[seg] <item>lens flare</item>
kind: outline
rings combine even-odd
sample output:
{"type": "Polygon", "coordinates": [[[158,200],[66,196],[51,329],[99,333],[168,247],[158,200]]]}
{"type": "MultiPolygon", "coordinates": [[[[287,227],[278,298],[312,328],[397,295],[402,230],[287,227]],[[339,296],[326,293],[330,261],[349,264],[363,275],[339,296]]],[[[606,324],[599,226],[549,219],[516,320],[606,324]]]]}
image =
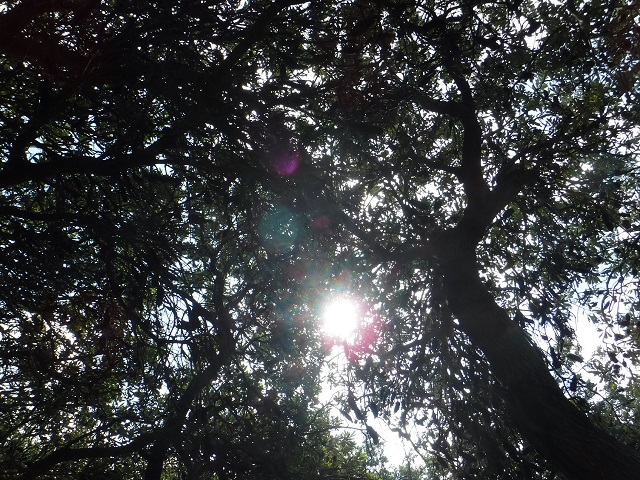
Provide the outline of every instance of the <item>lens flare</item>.
{"type": "Polygon", "coordinates": [[[323,311],[322,318],[323,328],[326,334],[332,337],[343,339],[348,339],[354,335],[357,327],[359,316],[358,307],[355,302],[346,298],[337,298],[329,301],[323,311]]]}
{"type": "Polygon", "coordinates": [[[271,161],[270,165],[270,169],[277,174],[283,176],[290,176],[294,174],[298,169],[301,163],[300,158],[297,154],[290,154],[292,153],[276,158],[271,161]]]}

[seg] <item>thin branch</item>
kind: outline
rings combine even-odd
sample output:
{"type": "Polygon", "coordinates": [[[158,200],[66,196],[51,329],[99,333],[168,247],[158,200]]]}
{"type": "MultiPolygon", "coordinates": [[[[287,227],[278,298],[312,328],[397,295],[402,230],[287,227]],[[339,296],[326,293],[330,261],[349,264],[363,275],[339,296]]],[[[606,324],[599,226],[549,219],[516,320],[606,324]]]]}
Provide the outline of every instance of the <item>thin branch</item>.
{"type": "Polygon", "coordinates": [[[244,54],[248,52],[262,36],[264,31],[273,21],[281,11],[296,4],[307,3],[301,0],[277,0],[261,13],[253,24],[247,28],[243,37],[225,59],[223,66],[225,70],[233,68],[238,62],[244,54]]]}
{"type": "MultiPolygon", "coordinates": [[[[413,90],[409,95],[408,98],[418,104],[422,108],[428,111],[451,116],[462,121],[462,112],[463,106],[461,103],[452,101],[445,101],[436,99],[417,90],[413,90]]],[[[402,100],[407,99],[406,92],[402,92],[396,96],[399,96],[402,100]]]]}
{"type": "Polygon", "coordinates": [[[457,177],[460,175],[460,168],[438,162],[437,160],[433,160],[417,154],[415,153],[411,153],[410,156],[411,159],[419,164],[424,165],[430,168],[452,174],[457,177]]]}
{"type": "Polygon", "coordinates": [[[159,434],[155,443],[149,453],[149,458],[144,476],[145,480],[159,480],[162,474],[164,461],[165,461],[169,448],[179,437],[187,414],[194,400],[200,392],[210,384],[217,376],[220,370],[226,361],[226,355],[218,354],[210,364],[190,381],[184,393],[179,399],[174,409],[174,413],[167,419],[159,434]]]}
{"type": "Polygon", "coordinates": [[[158,438],[150,452],[145,475],[145,480],[158,480],[162,477],[163,465],[170,447],[179,437],[187,415],[195,399],[218,375],[220,371],[234,352],[235,348],[232,332],[233,321],[223,301],[224,276],[217,274],[214,285],[216,289],[215,306],[218,321],[216,323],[219,349],[217,354],[211,356],[211,363],[201,372],[193,377],[173,408],[173,412],[165,422],[158,438]]]}

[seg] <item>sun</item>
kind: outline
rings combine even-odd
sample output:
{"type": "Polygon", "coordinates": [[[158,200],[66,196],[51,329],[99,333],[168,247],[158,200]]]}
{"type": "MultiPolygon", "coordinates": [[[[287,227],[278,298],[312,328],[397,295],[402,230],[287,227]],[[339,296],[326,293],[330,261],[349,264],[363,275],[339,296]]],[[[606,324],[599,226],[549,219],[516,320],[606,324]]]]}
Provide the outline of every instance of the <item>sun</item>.
{"type": "Polygon", "coordinates": [[[328,302],[322,312],[322,320],[323,328],[326,334],[332,337],[343,339],[352,337],[357,327],[359,315],[357,303],[352,300],[345,298],[335,298],[328,302]]]}

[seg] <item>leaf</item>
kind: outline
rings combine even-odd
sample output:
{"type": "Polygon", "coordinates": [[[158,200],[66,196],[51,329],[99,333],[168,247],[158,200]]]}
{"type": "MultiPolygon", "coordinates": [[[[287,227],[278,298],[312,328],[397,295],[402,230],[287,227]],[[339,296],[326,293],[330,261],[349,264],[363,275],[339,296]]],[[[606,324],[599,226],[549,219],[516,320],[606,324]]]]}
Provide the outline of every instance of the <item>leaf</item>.
{"type": "Polygon", "coordinates": [[[552,364],[553,368],[557,370],[561,367],[561,363],[553,347],[550,347],[550,355],[552,360],[552,364]]]}
{"type": "Polygon", "coordinates": [[[355,415],[358,420],[363,421],[365,417],[365,416],[358,406],[356,402],[352,392],[349,392],[347,396],[347,403],[355,415]]]}
{"type": "Polygon", "coordinates": [[[619,321],[619,325],[623,327],[627,327],[629,326],[631,321],[631,317],[629,313],[626,313],[622,320],[619,321]]]}
{"type": "Polygon", "coordinates": [[[584,361],[584,359],[581,355],[572,353],[568,353],[565,355],[568,360],[575,362],[580,362],[580,363],[584,361]]]}
{"type": "Polygon", "coordinates": [[[353,423],[353,419],[352,418],[349,414],[349,413],[344,410],[340,409],[340,413],[351,423],[353,423]]]}
{"type": "Polygon", "coordinates": [[[379,444],[379,435],[371,426],[367,425],[366,428],[367,433],[368,433],[375,445],[379,444]]]}
{"type": "Polygon", "coordinates": [[[578,380],[578,376],[574,374],[571,380],[569,387],[570,391],[575,392],[577,388],[578,380]]]}

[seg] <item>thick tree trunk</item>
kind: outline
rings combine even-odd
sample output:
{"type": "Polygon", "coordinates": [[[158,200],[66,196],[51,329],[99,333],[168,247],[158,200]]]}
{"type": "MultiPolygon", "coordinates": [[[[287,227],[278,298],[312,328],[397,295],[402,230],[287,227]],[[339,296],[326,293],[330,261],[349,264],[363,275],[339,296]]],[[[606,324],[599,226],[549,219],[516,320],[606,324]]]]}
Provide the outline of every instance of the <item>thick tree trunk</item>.
{"type": "Polygon", "coordinates": [[[547,459],[568,478],[577,480],[640,479],[640,455],[608,434],[595,427],[588,418],[567,399],[550,373],[541,351],[534,345],[523,329],[519,327],[497,303],[479,277],[478,268],[472,248],[465,248],[458,251],[449,250],[443,269],[450,308],[458,320],[460,328],[486,356],[496,377],[505,390],[506,403],[521,433],[541,455],[547,459]]]}

